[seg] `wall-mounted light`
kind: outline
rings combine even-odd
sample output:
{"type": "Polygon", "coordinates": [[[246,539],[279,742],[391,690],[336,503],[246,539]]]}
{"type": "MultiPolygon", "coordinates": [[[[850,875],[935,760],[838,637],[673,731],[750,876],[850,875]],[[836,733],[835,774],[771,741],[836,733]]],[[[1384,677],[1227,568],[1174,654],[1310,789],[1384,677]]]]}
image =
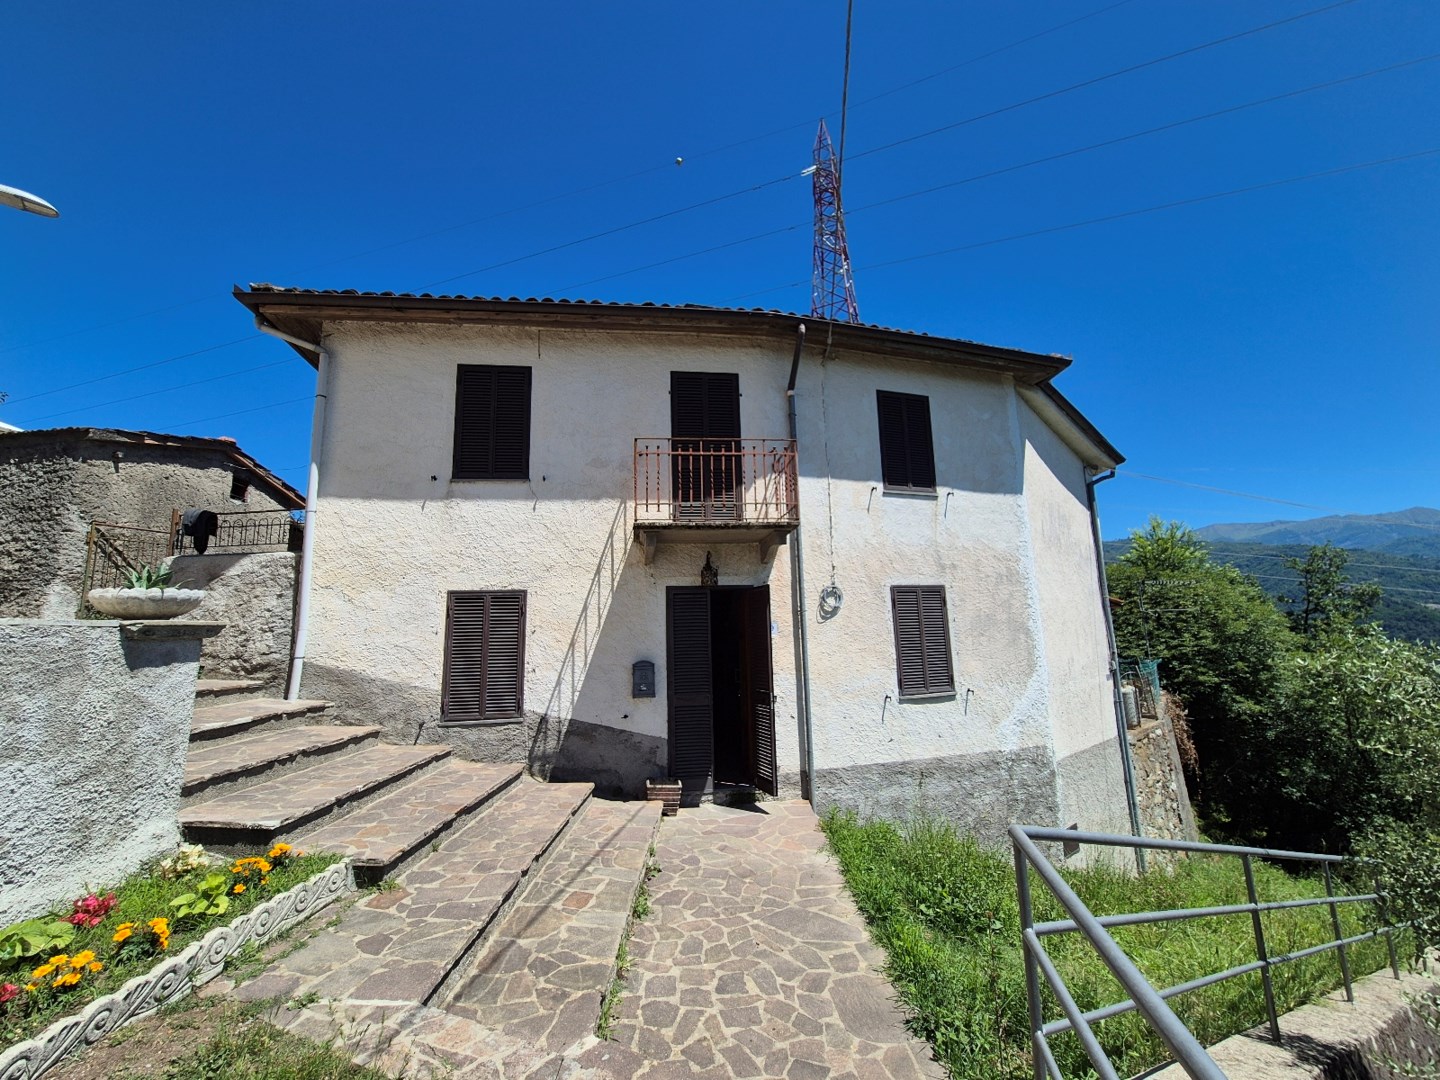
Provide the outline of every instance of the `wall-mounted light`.
{"type": "Polygon", "coordinates": [[[702,587],[713,587],[718,586],[718,569],[713,564],[711,558],[711,553],[707,551],[706,559],[700,574],[700,583],[702,587]]]}

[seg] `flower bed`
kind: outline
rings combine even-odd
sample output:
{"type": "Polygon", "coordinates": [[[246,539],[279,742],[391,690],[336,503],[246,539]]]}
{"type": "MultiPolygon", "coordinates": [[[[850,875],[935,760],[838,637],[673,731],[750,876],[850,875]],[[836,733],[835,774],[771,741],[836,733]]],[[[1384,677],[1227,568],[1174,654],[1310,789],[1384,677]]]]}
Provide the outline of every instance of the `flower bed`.
{"type": "Polygon", "coordinates": [[[183,996],[220,973],[226,960],[243,947],[262,944],[354,888],[348,863],[331,856],[303,856],[282,844],[265,855],[238,859],[217,873],[194,847],[129,880],[112,893],[84,897],[74,902],[74,911],[63,919],[35,920],[0,930],[0,970],[18,971],[20,980],[0,982],[0,1044],[15,1043],[0,1053],[0,1080],[35,1080],[74,1050],[95,1042],[113,1030],[183,996]],[[26,957],[48,940],[64,942],[26,963],[26,957]]]}

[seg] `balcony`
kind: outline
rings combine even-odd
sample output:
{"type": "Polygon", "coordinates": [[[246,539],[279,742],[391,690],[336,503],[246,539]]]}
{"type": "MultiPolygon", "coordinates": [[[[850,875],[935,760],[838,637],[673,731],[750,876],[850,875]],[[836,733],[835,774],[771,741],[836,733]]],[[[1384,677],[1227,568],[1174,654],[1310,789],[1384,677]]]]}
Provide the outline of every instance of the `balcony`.
{"type": "Polygon", "coordinates": [[[651,564],[657,543],[758,543],[762,560],[769,563],[778,547],[800,523],[795,442],[782,439],[693,439],[643,438],[634,440],[634,534],[643,547],[645,564],[651,564]]]}

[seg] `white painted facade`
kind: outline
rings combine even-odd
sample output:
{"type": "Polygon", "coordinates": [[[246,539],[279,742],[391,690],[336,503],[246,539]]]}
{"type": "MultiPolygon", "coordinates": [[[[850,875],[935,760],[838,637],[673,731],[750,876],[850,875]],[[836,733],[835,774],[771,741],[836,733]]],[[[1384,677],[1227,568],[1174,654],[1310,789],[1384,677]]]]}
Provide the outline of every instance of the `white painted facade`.
{"type": "Polygon", "coordinates": [[[801,527],[767,564],[755,543],[661,544],[648,566],[633,531],[633,440],[670,434],[669,376],[673,370],[738,373],[743,437],[785,439],[793,335],[701,332],[672,327],[608,329],[603,311],[587,326],[516,325],[524,315],[492,323],[365,322],[363,313],[319,319],[329,362],[329,397],[316,528],[310,635],[302,694],[336,699],[351,719],[384,723],[395,736],[448,740],[475,758],[527,761],[538,775],[590,779],[634,796],[645,778],[666,774],[667,715],[666,588],[696,585],[708,549],[724,585],[769,585],[778,764],[784,792],[799,794],[804,757],[800,670],[792,611],[793,544],[803,542],[815,802],[890,816],[938,812],[994,839],[1010,820],[1126,831],[1126,803],[1085,480],[1111,455],[1055,409],[1032,407],[1036,392],[1007,373],[848,348],[826,352],[813,335],[800,360],[796,389],[801,527]],[[524,724],[459,726],[440,724],[446,592],[526,589],[524,724]],[[458,364],[518,365],[533,368],[529,481],[451,481],[456,374],[458,364]],[[945,585],[957,693],[937,700],[900,700],[889,590],[897,585],[945,585]],[[881,479],[876,389],[927,395],[930,401],[937,481],[933,496],[886,493],[881,479]],[[631,697],[631,665],[653,660],[658,684],[654,698],[631,697]],[[840,611],[826,618],[816,602],[820,588],[833,582],[844,594],[840,611]]]}

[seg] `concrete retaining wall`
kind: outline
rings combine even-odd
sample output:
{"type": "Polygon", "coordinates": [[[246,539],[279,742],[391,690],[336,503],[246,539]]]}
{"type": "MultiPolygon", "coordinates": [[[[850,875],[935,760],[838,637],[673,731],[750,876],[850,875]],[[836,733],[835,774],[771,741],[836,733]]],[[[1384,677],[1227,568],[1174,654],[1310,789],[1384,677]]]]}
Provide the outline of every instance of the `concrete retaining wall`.
{"type": "Polygon", "coordinates": [[[221,629],[213,623],[0,620],[0,745],[5,746],[0,789],[0,926],[28,918],[133,871],[145,860],[167,853],[179,840],[177,817],[202,640],[221,629]]]}

